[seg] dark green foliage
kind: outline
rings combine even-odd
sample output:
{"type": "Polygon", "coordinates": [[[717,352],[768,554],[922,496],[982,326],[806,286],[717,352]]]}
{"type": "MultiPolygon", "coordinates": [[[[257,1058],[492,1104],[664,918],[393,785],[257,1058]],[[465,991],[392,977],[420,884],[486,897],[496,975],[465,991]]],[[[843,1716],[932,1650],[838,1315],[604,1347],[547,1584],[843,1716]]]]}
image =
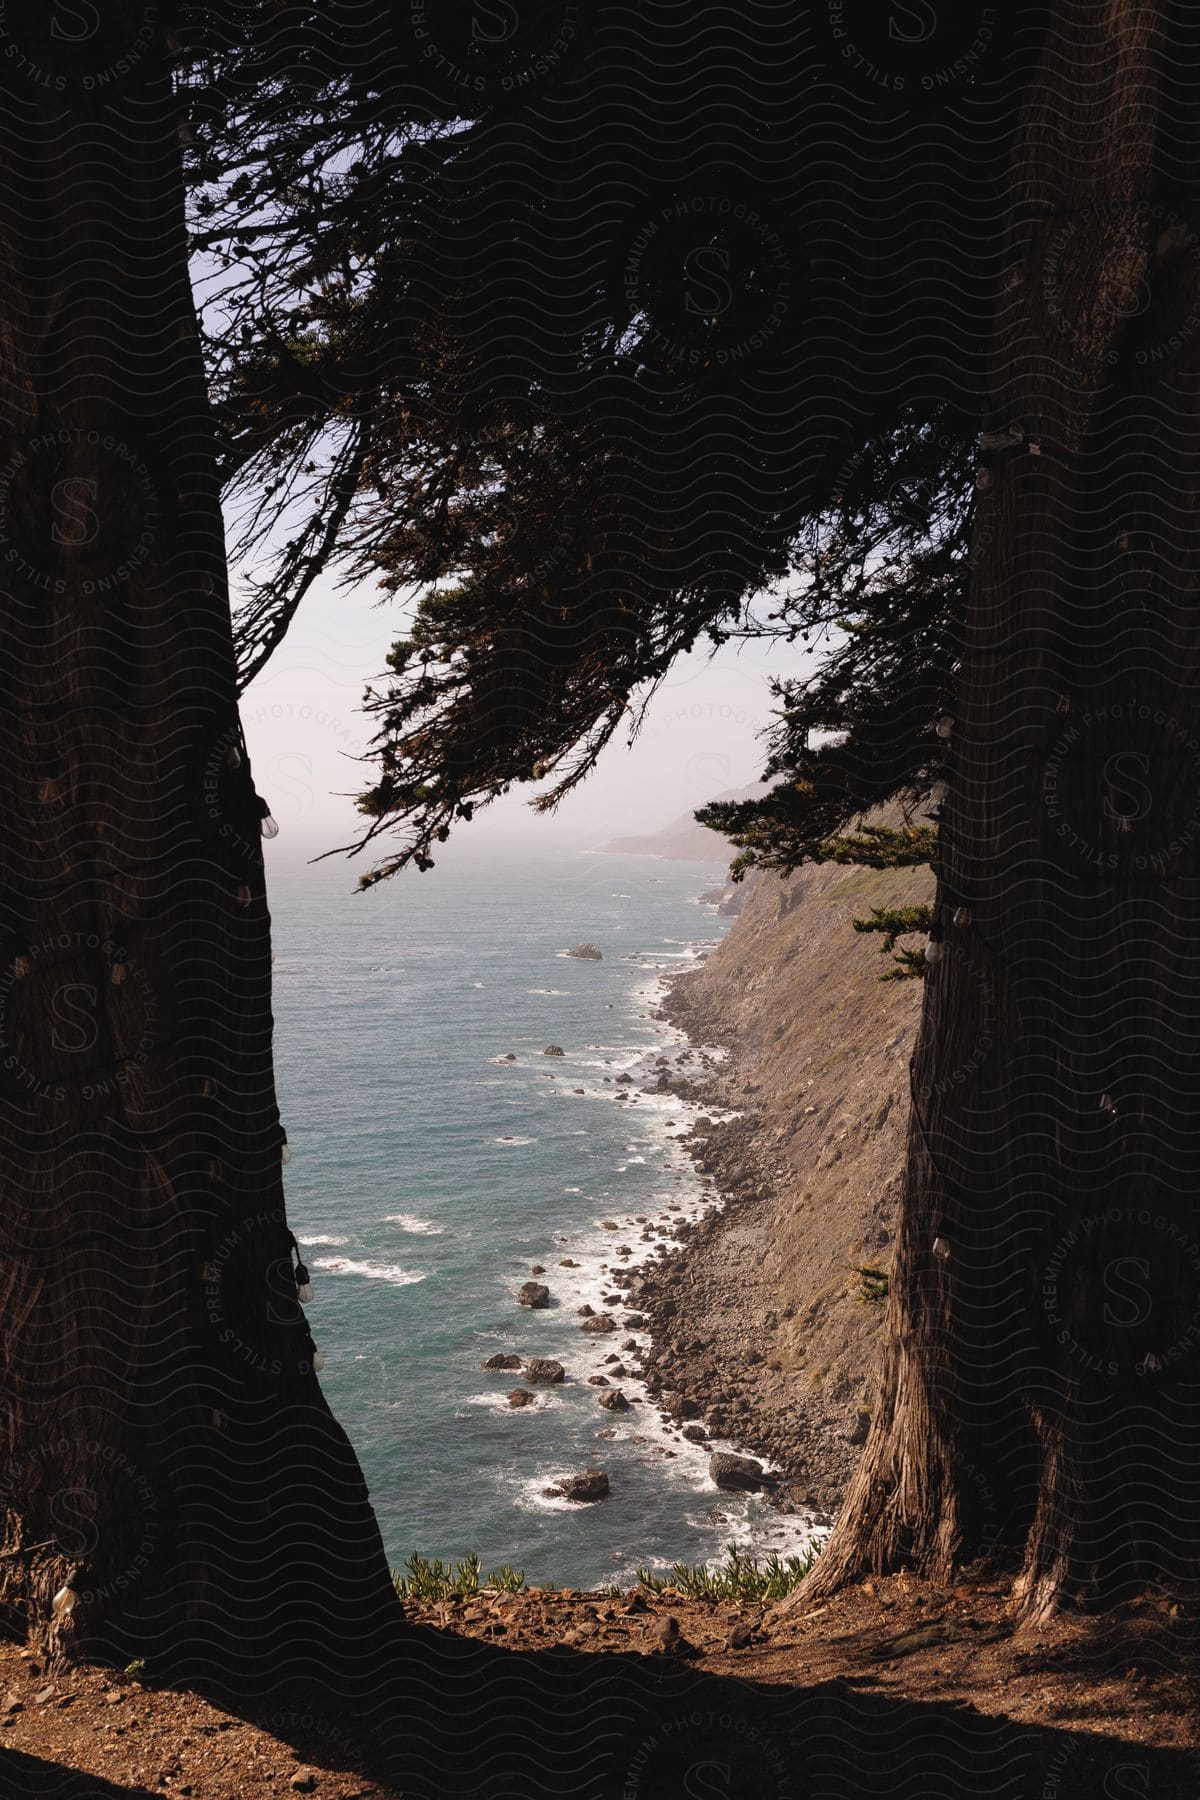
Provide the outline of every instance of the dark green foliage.
{"type": "MultiPolygon", "coordinates": [[[[916,905],[899,908],[872,908],[869,918],[852,920],[855,932],[877,932],[883,934],[882,951],[887,954],[893,951],[900,937],[916,933],[928,934],[934,920],[934,908],[930,905],[916,905]]],[[[893,967],[880,976],[880,980],[898,980],[921,977],[925,972],[925,957],[923,948],[919,950],[901,950],[893,959],[893,967]]]]}
{"type": "Polygon", "coordinates": [[[924,826],[906,826],[895,828],[866,823],[857,831],[817,844],[808,860],[880,868],[908,867],[931,863],[937,851],[937,828],[924,826]]]}
{"type": "Polygon", "coordinates": [[[873,908],[868,919],[854,919],[853,928],[858,932],[880,932],[884,934],[882,950],[886,952],[893,950],[899,937],[918,932],[927,934],[933,921],[934,911],[931,905],[915,905],[896,909],[873,908]]]}
{"type": "Polygon", "coordinates": [[[754,862],[787,869],[878,801],[924,790],[939,759],[931,722],[948,703],[957,652],[973,451],[997,281],[999,185],[1023,58],[997,50],[974,80],[950,93],[909,91],[902,108],[906,144],[926,174],[903,203],[878,175],[897,130],[886,95],[870,113],[816,107],[804,17],[790,42],[774,5],[750,0],[734,34],[696,40],[664,13],[581,6],[569,45],[533,84],[513,81],[513,56],[536,58],[548,8],[521,8],[520,45],[462,36],[445,7],[435,25],[472,78],[438,87],[407,8],[279,3],[191,8],[181,53],[213,390],[241,578],[238,630],[244,680],[263,664],[321,571],[421,597],[367,703],[377,726],[363,843],[395,829],[400,843],[368,880],[413,861],[424,867],[453,824],[515,784],[541,784],[534,804],[552,808],[617,732],[635,731],[645,702],[681,651],[746,635],[811,640],[827,657],[811,682],[779,682],[767,775],[782,778],[763,800],[713,819],[754,862]],[[690,260],[717,252],[737,270],[729,307],[705,315],[686,284],[690,260]]]}

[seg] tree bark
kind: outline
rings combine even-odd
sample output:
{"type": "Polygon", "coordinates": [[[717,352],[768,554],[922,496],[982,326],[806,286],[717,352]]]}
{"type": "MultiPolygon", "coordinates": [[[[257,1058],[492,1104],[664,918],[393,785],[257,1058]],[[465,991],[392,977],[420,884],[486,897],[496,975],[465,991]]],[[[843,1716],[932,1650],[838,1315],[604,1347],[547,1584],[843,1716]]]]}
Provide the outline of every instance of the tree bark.
{"type": "Polygon", "coordinates": [[[981,454],[970,613],[941,837],[936,936],[916,1057],[906,1176],[878,1414],[841,1518],[805,1592],[804,1603],[861,1573],[908,1565],[938,1580],[984,1557],[1009,1562],[1024,1615],[1036,1620],[1066,1602],[1111,1604],[1155,1584],[1176,1592],[1200,1575],[1200,1227],[1194,1199],[1200,1166],[1200,939],[1200,712],[1197,705],[1200,442],[1195,381],[1200,368],[1200,240],[1178,192],[1195,155],[1191,44],[1173,9],[1143,0],[1078,0],[1058,11],[1016,141],[1005,283],[998,302],[989,429],[1020,421],[1024,442],[981,454]]]}
{"type": "Polygon", "coordinates": [[[0,426],[0,710],[5,778],[0,790],[0,1181],[0,1427],[4,1521],[0,1599],[5,1624],[62,1654],[145,1658],[151,1668],[223,1676],[256,1669],[285,1682],[375,1654],[399,1612],[360,1468],[321,1396],[294,1274],[281,1171],[282,1131],[272,1076],[269,928],[257,797],[237,715],[221,514],[184,237],[178,118],[160,7],[132,4],[61,8],[28,2],[4,7],[0,322],[4,369],[0,426]]]}

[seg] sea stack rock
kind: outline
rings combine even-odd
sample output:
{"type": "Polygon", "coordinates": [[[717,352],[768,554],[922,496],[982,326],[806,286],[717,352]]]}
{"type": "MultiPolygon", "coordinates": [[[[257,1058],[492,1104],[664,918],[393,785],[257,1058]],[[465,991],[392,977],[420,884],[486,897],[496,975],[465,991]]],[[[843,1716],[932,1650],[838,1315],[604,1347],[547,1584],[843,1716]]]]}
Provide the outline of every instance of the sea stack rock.
{"type": "Polygon", "coordinates": [[[518,1303],[526,1307],[537,1310],[548,1308],[550,1303],[550,1290],[545,1284],[533,1280],[524,1282],[517,1294],[518,1303]]]}
{"type": "Polygon", "coordinates": [[[761,1464],[755,1460],[726,1453],[716,1453],[709,1460],[709,1474],[719,1489],[734,1492],[755,1492],[763,1485],[764,1472],[761,1464]]]}
{"type": "Polygon", "coordinates": [[[606,1497],[610,1491],[609,1479],[606,1473],[597,1469],[587,1469],[580,1474],[564,1478],[557,1484],[557,1488],[549,1490],[575,1502],[594,1502],[606,1497]]]}
{"type": "Polygon", "coordinates": [[[599,961],[603,960],[602,953],[596,945],[588,942],[581,942],[568,951],[566,955],[577,959],[599,961]]]}
{"type": "Polygon", "coordinates": [[[555,1384],[562,1383],[566,1377],[563,1365],[555,1360],[546,1358],[535,1358],[527,1362],[524,1369],[524,1378],[531,1383],[544,1383],[555,1384]]]}
{"type": "Polygon", "coordinates": [[[543,1055],[550,1057],[563,1057],[565,1053],[562,1047],[552,1044],[544,1048],[543,1055]]]}
{"type": "Polygon", "coordinates": [[[510,1353],[497,1353],[487,1359],[482,1366],[486,1370],[511,1370],[521,1368],[521,1359],[518,1355],[510,1353]]]}
{"type": "Polygon", "coordinates": [[[526,1389],[519,1387],[510,1392],[507,1397],[510,1407],[521,1408],[535,1403],[535,1396],[526,1389]]]}

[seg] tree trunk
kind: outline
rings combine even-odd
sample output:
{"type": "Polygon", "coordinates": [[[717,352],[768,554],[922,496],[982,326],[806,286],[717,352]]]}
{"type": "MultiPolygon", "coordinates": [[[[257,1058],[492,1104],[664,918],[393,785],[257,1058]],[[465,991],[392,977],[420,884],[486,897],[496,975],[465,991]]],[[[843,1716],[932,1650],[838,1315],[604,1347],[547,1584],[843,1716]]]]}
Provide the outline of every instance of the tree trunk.
{"type": "Polygon", "coordinates": [[[0,1597],[6,1626],[67,1654],[145,1658],[152,1669],[228,1674],[257,1667],[287,1681],[359,1651],[369,1661],[399,1612],[356,1456],[323,1402],[292,1266],[271,1055],[270,950],[258,806],[237,716],[221,515],[184,239],[179,134],[160,8],[127,4],[64,8],[27,2],[4,7],[0,327],[5,371],[0,429],[0,708],[5,776],[0,793],[0,1112],[3,1118],[0,1335],[4,1529],[0,1597]]]}
{"type": "Polygon", "coordinates": [[[1188,42],[1166,6],[1131,0],[1080,0],[1059,10],[1016,142],[1006,278],[998,309],[989,429],[1021,421],[1025,442],[981,453],[968,637],[949,759],[933,961],[914,1069],[905,1201],[892,1280],[884,1374],[875,1424],[840,1521],[805,1593],[808,1600],[863,1572],[910,1565],[938,1580],[986,1555],[1008,1559],[1025,1615],[1040,1618],[1064,1601],[1112,1603],[1150,1585],[1177,1591],[1200,1573],[1200,1234],[1195,1198],[1200,1165],[1200,938],[1200,643],[1200,428],[1194,407],[1200,360],[1200,239],[1171,198],[1195,156],[1188,42]]]}

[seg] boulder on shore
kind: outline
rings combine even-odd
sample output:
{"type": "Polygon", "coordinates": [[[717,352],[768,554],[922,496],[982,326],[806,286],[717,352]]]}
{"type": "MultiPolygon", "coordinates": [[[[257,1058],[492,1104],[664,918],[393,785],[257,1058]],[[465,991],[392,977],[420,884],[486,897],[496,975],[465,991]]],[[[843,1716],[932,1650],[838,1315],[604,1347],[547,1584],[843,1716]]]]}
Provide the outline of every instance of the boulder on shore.
{"type": "Polygon", "coordinates": [[[610,1388],[598,1395],[599,1404],[609,1410],[616,1412],[626,1412],[630,1409],[628,1400],[620,1388],[610,1388]]]}
{"type": "Polygon", "coordinates": [[[486,1370],[505,1370],[520,1369],[522,1361],[521,1357],[515,1354],[497,1353],[487,1359],[482,1366],[486,1370]]]}
{"type": "Polygon", "coordinates": [[[610,1491],[609,1479],[606,1473],[598,1469],[588,1468],[580,1474],[564,1478],[557,1483],[556,1487],[546,1490],[547,1493],[579,1502],[593,1502],[607,1496],[610,1491]]]}
{"type": "Polygon", "coordinates": [[[526,1389],[519,1387],[510,1392],[507,1397],[509,1406],[516,1408],[524,1407],[535,1403],[535,1396],[526,1389]]]}
{"type": "Polygon", "coordinates": [[[555,1384],[563,1382],[565,1378],[565,1371],[562,1364],[555,1360],[546,1358],[534,1358],[527,1362],[524,1368],[524,1376],[527,1381],[535,1383],[548,1383],[555,1384]]]}
{"type": "Polygon", "coordinates": [[[545,1047],[542,1054],[549,1057],[563,1057],[565,1053],[562,1047],[552,1044],[545,1047]]]}
{"type": "Polygon", "coordinates": [[[531,1280],[525,1282],[518,1291],[517,1300],[520,1305],[537,1310],[548,1308],[550,1303],[550,1290],[546,1285],[537,1281],[531,1280]]]}
{"type": "Polygon", "coordinates": [[[597,946],[589,942],[581,942],[567,952],[568,956],[578,959],[599,961],[603,960],[602,954],[597,946]]]}
{"type": "Polygon", "coordinates": [[[580,1329],[586,1332],[595,1333],[607,1333],[616,1329],[616,1322],[609,1313],[600,1313],[584,1320],[580,1329]]]}
{"type": "Polygon", "coordinates": [[[726,1453],[716,1453],[709,1460],[709,1475],[720,1489],[735,1492],[756,1492],[764,1483],[764,1472],[761,1464],[756,1460],[726,1453]]]}

